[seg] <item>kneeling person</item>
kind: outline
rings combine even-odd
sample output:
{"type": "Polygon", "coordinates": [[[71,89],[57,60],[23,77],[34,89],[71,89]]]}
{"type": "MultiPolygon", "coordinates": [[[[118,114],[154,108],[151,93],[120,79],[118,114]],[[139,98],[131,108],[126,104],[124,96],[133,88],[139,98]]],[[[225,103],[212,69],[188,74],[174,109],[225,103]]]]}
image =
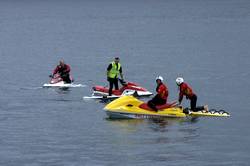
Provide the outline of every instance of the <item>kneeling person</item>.
{"type": "Polygon", "coordinates": [[[168,96],[168,90],[167,86],[163,83],[163,77],[159,76],[156,79],[157,86],[156,91],[157,92],[156,96],[154,96],[152,100],[148,101],[148,103],[147,103],[149,107],[153,109],[153,110],[157,112],[158,110],[156,106],[158,105],[162,105],[166,104],[168,96]]]}
{"type": "Polygon", "coordinates": [[[184,95],[187,99],[190,100],[190,109],[194,112],[205,110],[207,113],[208,111],[208,107],[207,105],[203,106],[198,106],[198,107],[196,106],[197,100],[197,96],[193,91],[191,87],[186,83],[185,83],[183,78],[179,77],[176,79],[176,83],[179,88],[179,98],[178,100],[180,105],[181,103],[184,95]]]}

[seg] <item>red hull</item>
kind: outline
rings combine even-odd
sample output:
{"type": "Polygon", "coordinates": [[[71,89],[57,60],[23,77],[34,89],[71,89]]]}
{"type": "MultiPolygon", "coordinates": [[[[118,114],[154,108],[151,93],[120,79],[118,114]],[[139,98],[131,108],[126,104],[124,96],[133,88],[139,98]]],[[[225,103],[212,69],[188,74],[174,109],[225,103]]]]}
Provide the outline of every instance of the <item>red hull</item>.
{"type": "MultiPolygon", "coordinates": [[[[128,82],[127,84],[123,86],[118,90],[113,90],[112,93],[113,94],[118,96],[123,94],[122,93],[126,90],[133,90],[138,91],[147,92],[147,89],[141,87],[137,84],[136,83],[128,82]]],[[[108,93],[109,89],[108,87],[100,86],[95,86],[94,85],[93,90],[96,91],[104,93],[108,93]]]]}

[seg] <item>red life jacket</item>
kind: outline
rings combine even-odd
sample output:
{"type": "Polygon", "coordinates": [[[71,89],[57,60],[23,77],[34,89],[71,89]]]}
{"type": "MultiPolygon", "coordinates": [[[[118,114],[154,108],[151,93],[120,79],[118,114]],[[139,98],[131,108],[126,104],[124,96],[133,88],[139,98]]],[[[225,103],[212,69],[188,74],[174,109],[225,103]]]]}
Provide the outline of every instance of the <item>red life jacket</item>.
{"type": "Polygon", "coordinates": [[[59,65],[54,69],[53,74],[59,73],[63,74],[61,73],[69,73],[70,71],[70,66],[66,64],[65,63],[63,67],[59,65]]]}
{"type": "Polygon", "coordinates": [[[195,94],[192,89],[188,84],[183,82],[180,86],[180,92],[179,96],[182,100],[183,96],[185,96],[189,99],[195,94]]]}
{"type": "Polygon", "coordinates": [[[167,100],[168,96],[168,90],[167,86],[162,83],[157,87],[157,89],[156,90],[158,95],[160,95],[158,96],[165,100],[167,100]]]}

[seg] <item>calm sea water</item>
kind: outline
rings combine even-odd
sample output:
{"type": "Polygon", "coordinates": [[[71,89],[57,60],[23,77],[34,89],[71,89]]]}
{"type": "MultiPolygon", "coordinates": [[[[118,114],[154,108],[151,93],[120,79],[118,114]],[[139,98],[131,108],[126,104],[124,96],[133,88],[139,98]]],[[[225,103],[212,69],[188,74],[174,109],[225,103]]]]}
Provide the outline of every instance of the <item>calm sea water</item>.
{"type": "MultiPolygon", "coordinates": [[[[250,2],[246,0],[211,0],[207,1],[197,0],[180,0],[176,1],[166,0],[141,0],[117,1],[113,0],[93,1],[75,0],[71,1],[61,0],[40,1],[36,0],[9,1],[0,0],[0,73],[1,79],[0,94],[0,165],[30,165],[34,166],[47,165],[64,165],[68,166],[91,165],[186,165],[198,166],[203,165],[247,166],[250,161],[249,129],[250,107],[249,83],[250,79],[250,2]],[[165,79],[170,91],[169,100],[175,100],[177,96],[177,89],[174,81],[177,76],[181,75],[191,84],[198,96],[199,104],[209,104],[210,108],[224,109],[231,113],[231,118],[201,118],[195,121],[179,119],[169,119],[162,121],[138,120],[128,120],[116,121],[106,119],[105,112],[101,109],[106,105],[93,101],[83,101],[82,97],[91,94],[91,86],[96,84],[107,85],[105,71],[108,64],[114,56],[120,56],[126,80],[137,82],[152,91],[156,88],[154,79],[158,75],[162,75],[165,79]],[[72,67],[72,73],[77,83],[88,85],[87,87],[63,91],[56,89],[44,89],[39,87],[48,81],[48,76],[61,57],[72,67]]],[[[187,106],[188,102],[182,103],[187,106]]]]}

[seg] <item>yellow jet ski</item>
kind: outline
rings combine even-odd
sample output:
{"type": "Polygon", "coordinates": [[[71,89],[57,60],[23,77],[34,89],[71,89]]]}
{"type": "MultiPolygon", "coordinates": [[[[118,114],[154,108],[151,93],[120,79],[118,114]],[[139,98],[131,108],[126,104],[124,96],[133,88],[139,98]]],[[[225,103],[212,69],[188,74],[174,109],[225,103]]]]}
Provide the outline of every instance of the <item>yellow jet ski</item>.
{"type": "Polygon", "coordinates": [[[147,106],[147,104],[140,100],[132,96],[123,96],[108,104],[104,109],[106,112],[109,118],[114,119],[147,119],[162,118],[166,118],[170,117],[175,118],[183,118],[191,116],[192,117],[210,116],[219,117],[226,117],[230,116],[228,112],[222,111],[208,111],[210,112],[201,111],[197,112],[187,111],[189,113],[183,113],[186,112],[182,107],[178,106],[177,106],[176,102],[171,103],[159,106],[157,106],[158,110],[158,112],[156,112],[147,106]]]}

